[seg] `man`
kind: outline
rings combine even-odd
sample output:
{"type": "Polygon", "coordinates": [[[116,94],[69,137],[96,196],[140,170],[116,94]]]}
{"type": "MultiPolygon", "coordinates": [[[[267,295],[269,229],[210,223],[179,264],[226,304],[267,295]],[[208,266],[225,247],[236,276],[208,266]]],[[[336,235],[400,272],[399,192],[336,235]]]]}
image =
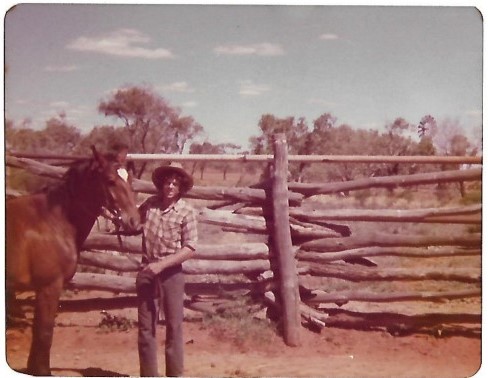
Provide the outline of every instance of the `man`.
{"type": "Polygon", "coordinates": [[[182,272],[182,263],[194,256],[197,242],[197,224],[194,209],[180,198],[193,187],[193,179],[181,166],[173,164],[159,167],[152,173],[152,180],[158,191],[156,195],[148,198],[139,208],[143,225],[143,253],[142,268],[139,272],[136,281],[138,301],[138,345],[141,376],[158,376],[156,328],[159,313],[156,298],[163,307],[166,325],[165,355],[167,376],[183,376],[183,337],[182,326],[183,320],[184,276],[182,272]]]}

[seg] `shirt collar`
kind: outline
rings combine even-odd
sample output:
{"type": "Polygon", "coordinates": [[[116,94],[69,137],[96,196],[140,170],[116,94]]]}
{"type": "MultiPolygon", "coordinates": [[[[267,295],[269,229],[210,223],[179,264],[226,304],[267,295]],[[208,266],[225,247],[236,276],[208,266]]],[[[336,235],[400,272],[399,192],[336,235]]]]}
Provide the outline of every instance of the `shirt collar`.
{"type": "MultiPolygon", "coordinates": [[[[173,210],[178,213],[185,205],[183,200],[180,197],[180,199],[162,211],[165,212],[165,213],[171,211],[169,210],[173,210]]],[[[160,199],[159,199],[160,201],[162,200],[160,199]]]]}

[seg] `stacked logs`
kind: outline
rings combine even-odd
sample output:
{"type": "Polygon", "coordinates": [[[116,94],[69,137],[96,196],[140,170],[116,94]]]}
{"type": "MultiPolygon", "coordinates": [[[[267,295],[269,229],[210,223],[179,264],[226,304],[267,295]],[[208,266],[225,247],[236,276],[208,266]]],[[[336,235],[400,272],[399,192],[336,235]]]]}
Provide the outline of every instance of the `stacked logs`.
{"type": "MultiPolygon", "coordinates": [[[[481,256],[481,234],[431,236],[377,233],[352,234],[348,225],[352,222],[396,222],[481,224],[481,205],[433,209],[401,210],[323,210],[303,205],[304,199],[313,195],[376,187],[391,188],[402,186],[433,184],[439,182],[481,181],[481,168],[461,171],[446,171],[438,173],[363,179],[342,183],[312,184],[288,183],[289,229],[300,288],[300,301],[299,308],[303,323],[314,329],[330,326],[375,329],[387,329],[396,334],[413,331],[442,334],[466,332],[478,335],[481,330],[481,310],[469,312],[406,314],[386,310],[374,312],[355,311],[342,307],[348,303],[386,303],[408,301],[426,301],[435,303],[440,301],[480,299],[481,268],[454,267],[434,269],[430,268],[418,269],[380,267],[370,258],[374,256],[396,256],[418,258],[481,256]],[[367,290],[328,291],[323,287],[307,287],[307,277],[336,278],[353,282],[434,280],[440,283],[447,281],[466,283],[467,289],[450,291],[373,293],[367,290]],[[347,222],[346,226],[332,222],[347,222]]],[[[217,311],[230,304],[217,299],[227,295],[231,298],[246,295],[255,300],[257,310],[267,306],[279,308],[281,300],[278,286],[274,245],[269,240],[264,242],[225,244],[200,244],[194,259],[184,263],[184,272],[188,275],[186,308],[208,312],[217,311]]],[[[119,301],[121,306],[131,302],[135,289],[135,275],[141,259],[141,240],[139,236],[117,236],[93,232],[87,240],[80,256],[80,264],[125,274],[77,273],[68,286],[72,289],[104,290],[128,295],[128,302],[119,301]]],[[[219,227],[224,231],[270,236],[270,182],[264,182],[251,188],[195,187],[188,193],[188,198],[212,202],[212,206],[199,209],[198,219],[200,223],[219,227]]],[[[58,178],[64,173],[64,168],[54,167],[27,159],[7,156],[7,165],[28,169],[36,174],[58,178]]],[[[149,181],[135,180],[134,187],[136,192],[152,194],[155,188],[149,181]]],[[[69,302],[61,307],[70,308],[69,302]]]]}

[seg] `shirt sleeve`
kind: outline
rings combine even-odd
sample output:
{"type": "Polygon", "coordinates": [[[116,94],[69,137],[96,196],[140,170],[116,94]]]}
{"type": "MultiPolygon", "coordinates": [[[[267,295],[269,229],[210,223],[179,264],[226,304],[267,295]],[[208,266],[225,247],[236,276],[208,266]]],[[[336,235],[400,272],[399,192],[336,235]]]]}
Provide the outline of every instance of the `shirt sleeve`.
{"type": "Polygon", "coordinates": [[[189,209],[188,214],[183,218],[182,227],[182,238],[181,243],[182,247],[187,247],[195,251],[197,246],[198,240],[197,224],[195,210],[193,209],[189,209]]]}

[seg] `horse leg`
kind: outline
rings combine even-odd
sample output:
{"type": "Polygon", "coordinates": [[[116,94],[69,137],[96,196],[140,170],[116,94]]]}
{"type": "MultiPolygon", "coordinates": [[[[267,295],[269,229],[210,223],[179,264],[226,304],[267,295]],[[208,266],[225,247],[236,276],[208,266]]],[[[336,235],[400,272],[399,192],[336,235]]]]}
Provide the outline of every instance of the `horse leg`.
{"type": "Polygon", "coordinates": [[[50,351],[52,343],[54,328],[54,324],[60,296],[63,286],[63,279],[61,278],[37,290],[36,295],[34,318],[32,329],[32,336],[31,347],[28,360],[27,370],[29,374],[46,376],[51,375],[50,366],[50,351]]]}
{"type": "Polygon", "coordinates": [[[15,291],[7,287],[5,293],[6,317],[6,324],[7,326],[21,324],[26,321],[26,316],[16,297],[15,291]]]}

